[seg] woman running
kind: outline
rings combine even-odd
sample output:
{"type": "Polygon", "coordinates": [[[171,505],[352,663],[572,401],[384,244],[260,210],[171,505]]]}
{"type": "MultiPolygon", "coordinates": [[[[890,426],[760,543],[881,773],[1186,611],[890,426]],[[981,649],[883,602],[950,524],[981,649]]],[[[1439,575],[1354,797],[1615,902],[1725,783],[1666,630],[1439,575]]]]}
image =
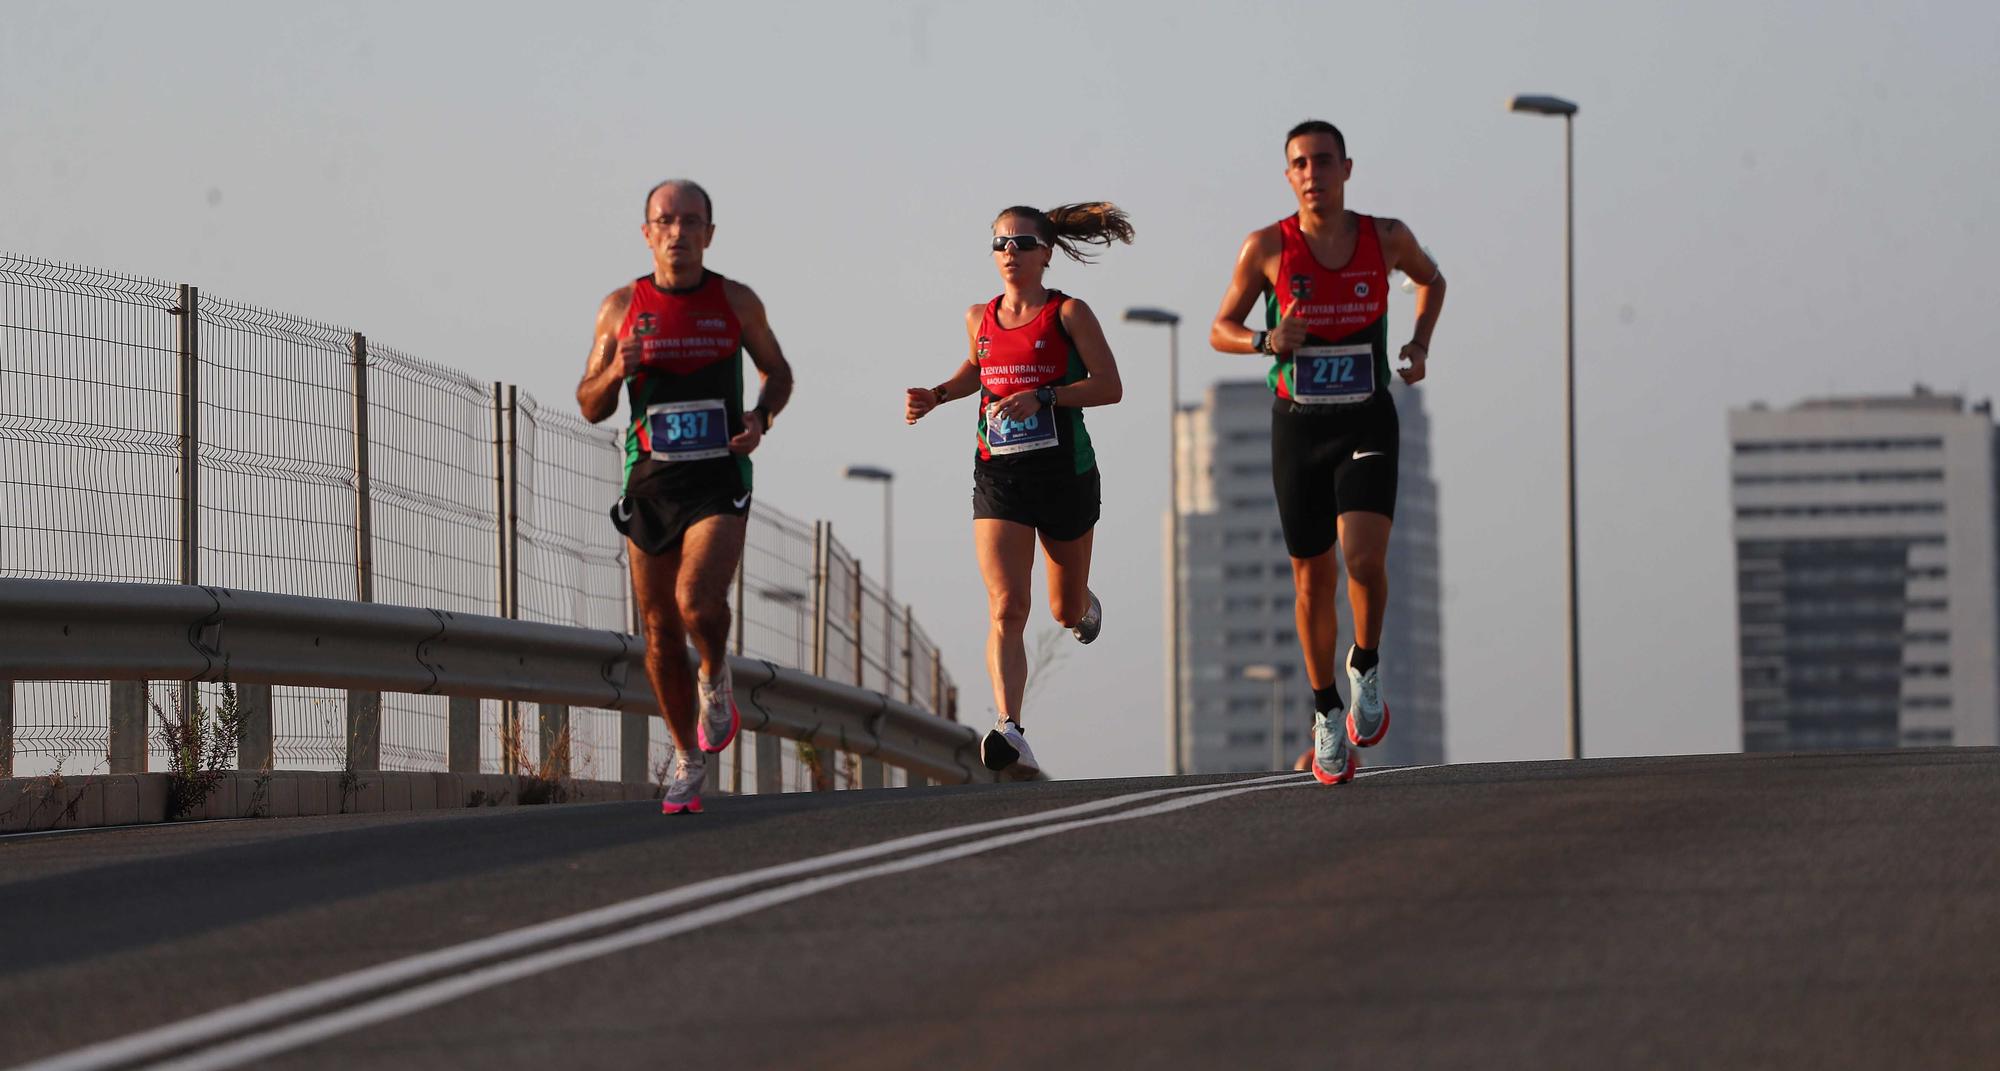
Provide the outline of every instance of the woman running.
{"type": "Polygon", "coordinates": [[[1039,209],[1019,205],[1002,211],[992,225],[991,250],[1005,289],[999,296],[966,312],[970,357],[949,380],[933,388],[910,388],[906,394],[906,422],[913,424],[941,403],[977,393],[980,399],[973,499],[975,547],[989,599],[988,665],[999,723],[981,742],[981,760],[990,770],[1031,774],[1039,769],[1020,724],[1027,671],[1024,632],[1032,601],[1032,571],[1037,537],[1046,557],[1051,608],[1055,620],[1086,645],[1101,631],[1102,606],[1088,587],[1093,528],[1099,517],[1101,481],[1081,409],[1119,402],[1123,391],[1113,357],[1097,319],[1085,302],[1043,285],[1055,249],[1082,263],[1089,260],[1088,246],[1132,241],[1133,230],[1124,212],[1106,201],[1039,209]]]}

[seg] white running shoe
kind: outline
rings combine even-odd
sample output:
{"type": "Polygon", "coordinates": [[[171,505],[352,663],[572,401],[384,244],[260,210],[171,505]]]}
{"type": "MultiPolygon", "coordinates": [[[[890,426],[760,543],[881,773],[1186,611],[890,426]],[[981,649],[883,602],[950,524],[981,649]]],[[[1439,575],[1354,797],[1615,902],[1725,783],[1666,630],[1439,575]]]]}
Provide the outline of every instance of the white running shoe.
{"type": "Polygon", "coordinates": [[[712,683],[705,678],[699,679],[697,685],[701,711],[698,726],[698,744],[703,751],[713,753],[722,751],[736,739],[741,725],[740,713],[733,701],[733,688],[730,672],[725,662],[720,681],[712,683]]]}
{"type": "Polygon", "coordinates": [[[691,753],[681,750],[676,755],[673,775],[669,781],[661,809],[663,814],[670,815],[684,813],[699,814],[702,810],[701,794],[705,786],[706,768],[706,754],[699,751],[691,753]]]}
{"type": "Polygon", "coordinates": [[[1348,741],[1356,747],[1369,747],[1378,744],[1389,730],[1390,712],[1382,695],[1379,676],[1380,663],[1363,672],[1353,669],[1351,652],[1347,672],[1353,697],[1346,716],[1348,741]]]}
{"type": "Polygon", "coordinates": [[[1011,719],[1004,719],[982,739],[980,750],[982,764],[996,773],[1011,769],[1031,773],[1038,770],[1033,752],[1025,738],[1023,729],[1011,719]]]}
{"type": "Polygon", "coordinates": [[[1341,727],[1325,712],[1316,712],[1314,718],[1314,748],[1311,772],[1320,783],[1330,785],[1343,783],[1352,779],[1358,766],[1358,759],[1341,727]]]}

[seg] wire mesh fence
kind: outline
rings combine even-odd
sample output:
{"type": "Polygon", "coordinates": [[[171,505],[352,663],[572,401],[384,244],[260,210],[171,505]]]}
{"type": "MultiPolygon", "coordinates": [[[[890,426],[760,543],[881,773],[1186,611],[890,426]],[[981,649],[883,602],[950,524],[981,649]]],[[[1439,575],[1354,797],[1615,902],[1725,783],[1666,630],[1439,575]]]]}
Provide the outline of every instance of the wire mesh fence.
{"type": "Polygon", "coordinates": [[[196,495],[200,582],[235,588],[340,599],[357,598],[355,456],[352,331],[201,294],[199,301],[199,386],[196,392],[199,490],[196,495]]]}
{"type": "Polygon", "coordinates": [[[737,621],[739,653],[793,668],[811,669],[815,537],[814,526],[754,500],[747,520],[737,621]]]}
{"type": "Polygon", "coordinates": [[[500,613],[501,460],[496,446],[494,385],[371,342],[367,347],[373,581],[375,601],[482,614],[500,613]]]}
{"type": "Polygon", "coordinates": [[[0,570],[7,575],[50,579],[170,582],[177,579],[180,532],[177,288],[166,282],[0,254],[0,497],[0,570]]]}
{"type": "Polygon", "coordinates": [[[514,413],[518,581],[517,618],[598,628],[627,629],[631,620],[626,543],[614,537],[608,513],[621,494],[623,475],[616,434],[565,413],[542,410],[530,396],[510,392],[514,413]]]}
{"type": "MultiPolygon", "coordinates": [[[[633,627],[627,546],[605,516],[623,489],[619,434],[538,404],[533,397],[370,341],[356,331],[149,279],[0,253],[0,577],[202,584],[338,599],[361,599],[620,631],[633,627]]],[[[744,554],[731,593],[733,651],[946,711],[951,690],[932,643],[822,523],[805,522],[758,501],[747,519],[744,554]]],[[[103,771],[112,730],[106,682],[14,682],[11,734],[0,749],[16,775],[103,771]]],[[[278,769],[342,769],[350,760],[350,694],[334,689],[281,686],[271,689],[272,763],[278,769]]],[[[378,766],[392,770],[439,770],[448,766],[450,701],[440,696],[381,695],[378,766]]],[[[857,765],[784,743],[760,778],[758,748],[747,741],[723,754],[716,783],[744,792],[774,781],[789,791],[855,779],[857,765]]],[[[535,707],[481,701],[479,768],[488,772],[535,772],[545,763],[535,707]]],[[[628,770],[616,712],[569,711],[569,774],[610,778],[628,770]]],[[[650,724],[645,769],[658,778],[672,757],[664,725],[650,724]]],[[[145,694],[165,706],[181,686],[155,682],[145,694]]],[[[212,707],[220,692],[206,684],[196,694],[212,707]]],[[[152,769],[165,757],[148,739],[152,769]]]]}

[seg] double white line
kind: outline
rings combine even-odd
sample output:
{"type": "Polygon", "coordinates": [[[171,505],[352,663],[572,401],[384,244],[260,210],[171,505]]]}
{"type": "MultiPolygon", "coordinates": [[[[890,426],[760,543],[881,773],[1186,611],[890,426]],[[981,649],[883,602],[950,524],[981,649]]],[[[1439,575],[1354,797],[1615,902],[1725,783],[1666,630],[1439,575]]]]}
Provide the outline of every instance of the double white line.
{"type": "Polygon", "coordinates": [[[234,1067],[530,976],[685,933],[850,884],[927,867],[1081,829],[1164,814],[1243,794],[1312,784],[1312,778],[1291,774],[1243,781],[1142,791],[1019,817],[953,827],[708,880],[360,970],[24,1065],[16,1071],[95,1071],[179,1056],[148,1066],[190,1071],[234,1067]],[[585,934],[774,882],[781,884],[598,936],[585,934]],[[853,869],[841,868],[952,841],[963,842],[853,869]],[[1159,801],[1131,809],[1115,810],[1148,800],[1159,801]],[[433,977],[460,967],[465,972],[433,977]]]}

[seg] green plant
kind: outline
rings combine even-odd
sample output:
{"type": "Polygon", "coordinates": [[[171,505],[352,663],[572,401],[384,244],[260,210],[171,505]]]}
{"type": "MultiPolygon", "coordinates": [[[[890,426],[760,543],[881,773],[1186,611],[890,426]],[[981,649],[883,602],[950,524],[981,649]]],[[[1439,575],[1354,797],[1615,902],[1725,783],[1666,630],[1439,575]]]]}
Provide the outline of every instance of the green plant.
{"type": "Polygon", "coordinates": [[[167,753],[169,781],[166,820],[177,820],[199,811],[234,761],[237,740],[245,717],[235,687],[225,678],[222,682],[222,702],[213,708],[199,701],[188,703],[185,691],[177,688],[167,709],[156,702],[150,703],[158,724],[155,736],[161,749],[167,753]]]}

